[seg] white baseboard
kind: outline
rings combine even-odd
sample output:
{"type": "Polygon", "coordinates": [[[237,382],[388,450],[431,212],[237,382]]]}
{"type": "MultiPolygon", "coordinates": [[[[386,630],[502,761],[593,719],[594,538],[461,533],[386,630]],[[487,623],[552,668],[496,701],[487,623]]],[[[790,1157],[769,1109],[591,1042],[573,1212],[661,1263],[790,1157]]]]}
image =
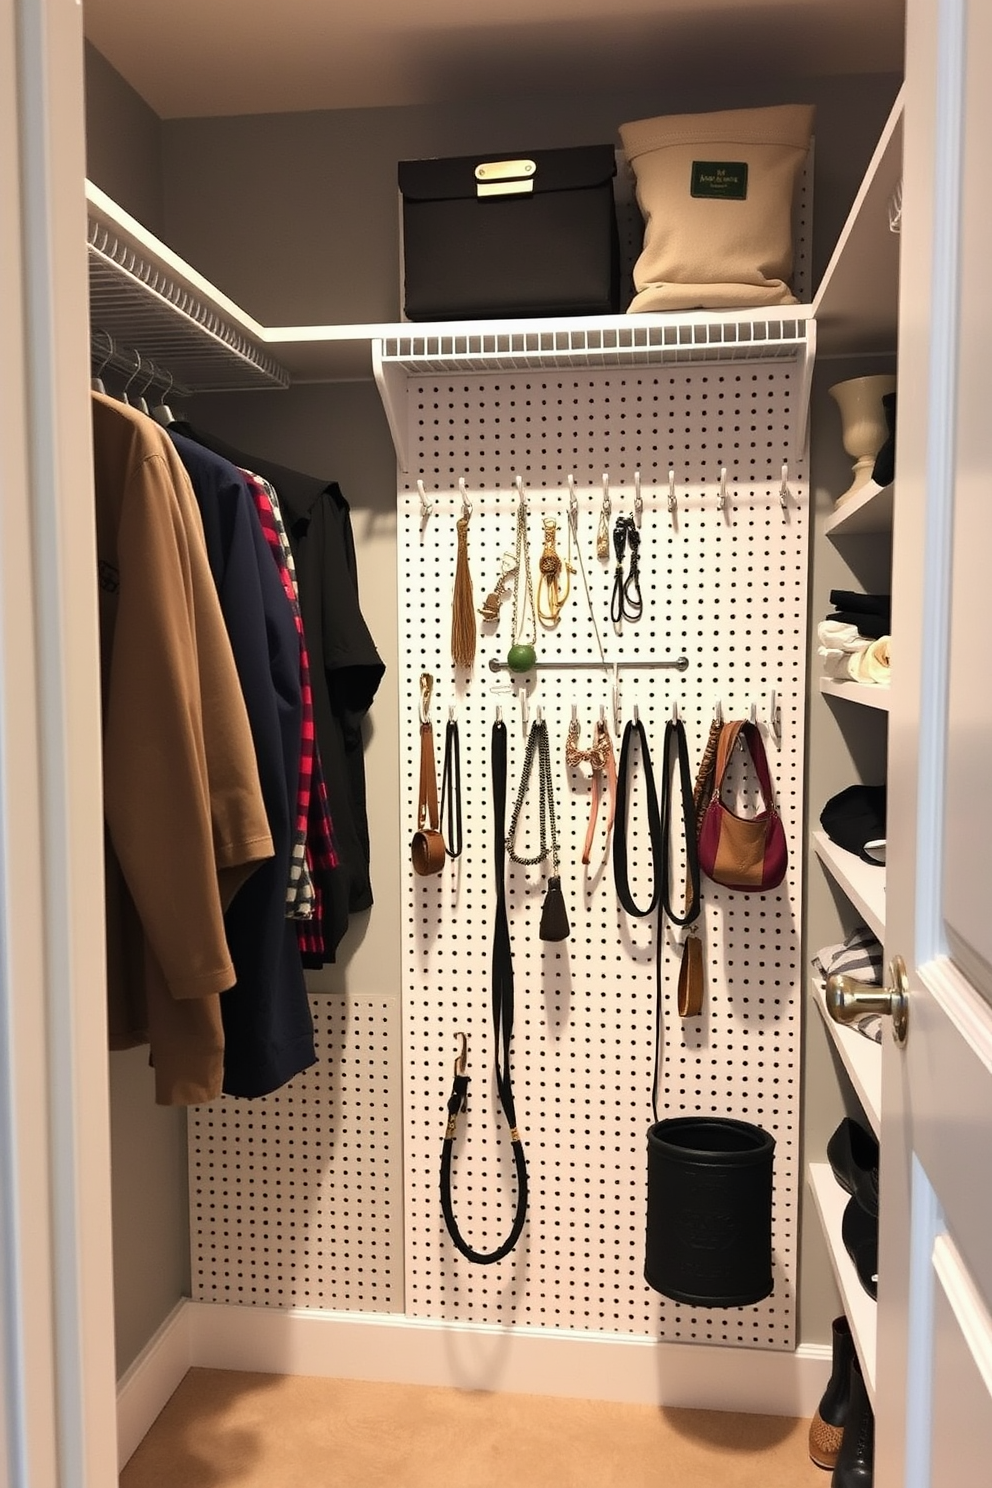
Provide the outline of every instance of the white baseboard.
{"type": "Polygon", "coordinates": [[[191,1366],[191,1302],[180,1301],[118,1382],[117,1393],[118,1470],[123,1468],[191,1366]]]}
{"type": "Polygon", "coordinates": [[[807,1345],[792,1353],[669,1343],[625,1335],[450,1323],[407,1318],[403,1315],[285,1310],[189,1302],[190,1364],[196,1366],[401,1383],[803,1417],[814,1413],[830,1370],[830,1347],[807,1345]]]}
{"type": "Polygon", "coordinates": [[[118,1383],[118,1462],[122,1469],[191,1366],[384,1382],[447,1386],[454,1388],[804,1417],[814,1413],[830,1370],[830,1347],[806,1344],[793,1353],[667,1343],[636,1336],[449,1323],[408,1318],[403,1315],[284,1310],[184,1301],[179,1304],[118,1383]]]}

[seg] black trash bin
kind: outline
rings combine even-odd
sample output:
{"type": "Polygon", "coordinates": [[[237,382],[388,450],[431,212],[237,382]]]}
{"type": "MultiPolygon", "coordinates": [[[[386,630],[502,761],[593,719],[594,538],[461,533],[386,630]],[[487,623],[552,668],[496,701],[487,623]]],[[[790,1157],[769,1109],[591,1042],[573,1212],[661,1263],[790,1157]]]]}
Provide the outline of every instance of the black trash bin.
{"type": "Polygon", "coordinates": [[[651,1287],[675,1301],[702,1307],[749,1306],[769,1296],[773,1288],[771,1230],[774,1138],[760,1127],[733,1119],[709,1117],[683,1117],[660,1121],[648,1132],[648,1188],[645,1278],[651,1287]]]}

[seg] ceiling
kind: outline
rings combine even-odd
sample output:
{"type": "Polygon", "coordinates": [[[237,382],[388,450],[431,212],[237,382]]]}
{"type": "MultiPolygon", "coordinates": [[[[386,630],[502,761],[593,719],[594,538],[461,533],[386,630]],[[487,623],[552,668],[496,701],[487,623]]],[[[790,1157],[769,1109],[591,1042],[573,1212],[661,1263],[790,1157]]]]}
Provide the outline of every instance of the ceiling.
{"type": "Polygon", "coordinates": [[[648,87],[704,74],[717,80],[740,75],[809,77],[839,73],[901,72],[904,0],[413,0],[165,0],[84,0],[85,31],[90,41],[162,118],[421,104],[535,92],[648,87]]]}

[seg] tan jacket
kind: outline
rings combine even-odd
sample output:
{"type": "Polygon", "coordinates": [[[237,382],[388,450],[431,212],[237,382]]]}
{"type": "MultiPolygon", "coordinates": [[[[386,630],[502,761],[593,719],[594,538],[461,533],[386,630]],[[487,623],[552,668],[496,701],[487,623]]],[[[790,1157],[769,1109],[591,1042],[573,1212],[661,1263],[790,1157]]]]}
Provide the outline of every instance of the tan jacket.
{"type": "Polygon", "coordinates": [[[224,1041],[218,996],[236,981],[224,934],[223,909],[257,864],[273,854],[246,711],[206,554],[200,517],[188,478],[167,436],[150,419],[110,398],[92,395],[100,607],[107,854],[108,981],[111,1046],[121,1048],[148,1041],[156,1074],[156,1100],[167,1105],[211,1100],[221,1091],[224,1041]]]}

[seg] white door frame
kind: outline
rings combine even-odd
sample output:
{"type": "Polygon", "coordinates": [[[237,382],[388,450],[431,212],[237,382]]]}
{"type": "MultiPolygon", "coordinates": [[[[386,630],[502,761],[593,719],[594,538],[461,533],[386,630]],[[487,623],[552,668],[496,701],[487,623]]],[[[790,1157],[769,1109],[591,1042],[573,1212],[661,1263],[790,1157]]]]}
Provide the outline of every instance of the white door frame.
{"type": "Polygon", "coordinates": [[[98,646],[89,418],[82,22],[78,0],[9,0],[0,13],[0,348],[0,1053],[0,1478],[12,1488],[108,1488],[117,1483],[110,1217],[109,1140],[102,884],[102,834],[98,646]]]}

